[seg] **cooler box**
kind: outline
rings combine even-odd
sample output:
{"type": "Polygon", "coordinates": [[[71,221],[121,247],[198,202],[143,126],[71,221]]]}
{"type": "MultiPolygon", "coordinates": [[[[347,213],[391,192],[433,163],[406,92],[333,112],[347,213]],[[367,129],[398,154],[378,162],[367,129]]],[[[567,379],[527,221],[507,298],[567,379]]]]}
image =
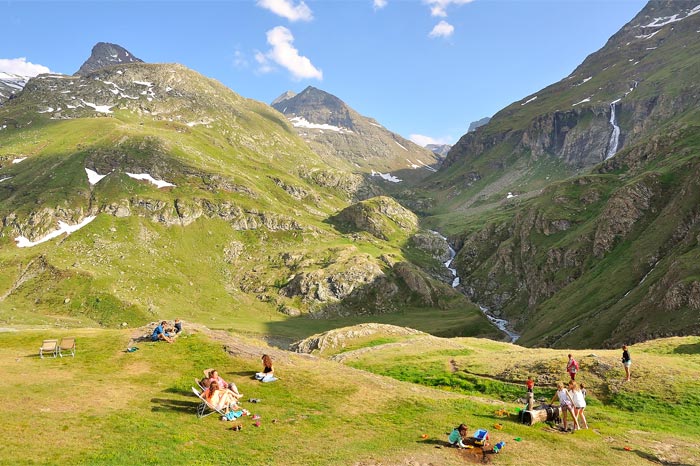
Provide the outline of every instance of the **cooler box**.
{"type": "Polygon", "coordinates": [[[474,444],[483,446],[489,439],[489,435],[487,430],[483,429],[478,429],[473,436],[474,440],[474,444]]]}

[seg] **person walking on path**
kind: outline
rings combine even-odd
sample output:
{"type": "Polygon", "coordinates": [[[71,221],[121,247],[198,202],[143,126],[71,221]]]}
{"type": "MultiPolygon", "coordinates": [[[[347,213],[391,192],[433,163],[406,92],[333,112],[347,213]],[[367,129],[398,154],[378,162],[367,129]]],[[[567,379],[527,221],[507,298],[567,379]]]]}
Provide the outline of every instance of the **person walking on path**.
{"type": "Polygon", "coordinates": [[[623,345],[622,350],[623,348],[622,361],[625,371],[626,377],[626,381],[630,381],[630,374],[631,358],[628,349],[627,345],[623,345]]]}
{"type": "Polygon", "coordinates": [[[568,362],[566,368],[566,369],[569,374],[572,381],[575,381],[576,373],[577,373],[579,369],[579,365],[577,361],[575,360],[571,354],[568,354],[568,362]]]}

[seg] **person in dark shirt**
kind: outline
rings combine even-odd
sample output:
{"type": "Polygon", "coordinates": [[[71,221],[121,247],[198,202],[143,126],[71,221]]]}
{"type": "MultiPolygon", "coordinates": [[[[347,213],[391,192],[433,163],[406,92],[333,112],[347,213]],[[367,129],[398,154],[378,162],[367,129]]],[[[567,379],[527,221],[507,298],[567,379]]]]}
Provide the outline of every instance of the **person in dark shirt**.
{"type": "Polygon", "coordinates": [[[629,353],[628,348],[625,344],[622,348],[623,349],[622,360],[623,365],[625,370],[626,377],[626,381],[630,381],[630,374],[631,358],[629,353]]]}

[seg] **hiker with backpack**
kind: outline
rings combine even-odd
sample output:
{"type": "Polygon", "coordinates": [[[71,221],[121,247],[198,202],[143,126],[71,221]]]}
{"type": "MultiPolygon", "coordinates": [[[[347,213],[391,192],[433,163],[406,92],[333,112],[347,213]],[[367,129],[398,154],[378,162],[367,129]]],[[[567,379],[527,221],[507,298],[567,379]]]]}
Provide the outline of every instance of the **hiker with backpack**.
{"type": "Polygon", "coordinates": [[[571,381],[575,381],[576,373],[578,372],[579,368],[579,363],[573,358],[572,354],[568,354],[568,362],[566,368],[566,370],[570,376],[571,381]]]}

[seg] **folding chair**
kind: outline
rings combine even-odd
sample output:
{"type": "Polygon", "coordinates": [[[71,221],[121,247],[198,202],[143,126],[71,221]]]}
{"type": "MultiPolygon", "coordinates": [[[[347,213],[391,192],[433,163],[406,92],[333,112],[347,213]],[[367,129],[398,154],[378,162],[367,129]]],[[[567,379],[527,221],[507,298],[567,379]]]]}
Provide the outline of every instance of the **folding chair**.
{"type": "Polygon", "coordinates": [[[54,339],[52,340],[44,340],[39,350],[39,355],[43,360],[44,354],[51,354],[55,358],[58,352],[58,341],[54,339]]]}
{"type": "Polygon", "coordinates": [[[75,355],[76,345],[75,338],[62,338],[58,347],[58,355],[63,358],[63,352],[70,353],[73,358],[75,355]]]}
{"type": "Polygon", "coordinates": [[[216,407],[212,405],[200,394],[196,388],[191,387],[194,394],[200,399],[200,403],[197,408],[197,418],[203,418],[212,414],[217,413],[222,416],[224,416],[226,411],[217,409],[216,407]]]}

